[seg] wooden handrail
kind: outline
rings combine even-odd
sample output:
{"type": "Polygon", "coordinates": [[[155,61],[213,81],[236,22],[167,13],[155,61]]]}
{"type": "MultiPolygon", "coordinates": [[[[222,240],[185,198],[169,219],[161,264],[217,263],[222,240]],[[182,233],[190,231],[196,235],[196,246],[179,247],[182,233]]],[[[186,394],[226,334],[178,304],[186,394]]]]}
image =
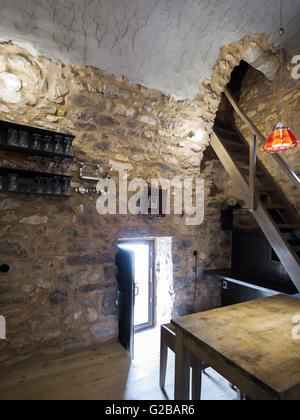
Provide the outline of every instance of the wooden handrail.
{"type": "MultiPolygon", "coordinates": [[[[259,140],[262,145],[265,143],[266,139],[264,135],[261,132],[255,125],[248,117],[240,107],[234,97],[231,93],[228,88],[225,88],[224,93],[234,109],[240,117],[250,128],[254,134],[259,140]]],[[[280,167],[286,174],[295,186],[300,190],[300,179],[297,175],[292,169],[284,160],[280,155],[276,154],[271,154],[280,167]]]]}

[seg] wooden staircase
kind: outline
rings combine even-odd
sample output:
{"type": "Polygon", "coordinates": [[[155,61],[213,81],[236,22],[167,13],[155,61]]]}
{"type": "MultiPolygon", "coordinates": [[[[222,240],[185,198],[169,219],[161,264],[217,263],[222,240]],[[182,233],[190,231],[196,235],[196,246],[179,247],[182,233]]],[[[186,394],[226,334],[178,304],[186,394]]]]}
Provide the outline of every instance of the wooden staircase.
{"type": "MultiPolygon", "coordinates": [[[[265,235],[300,294],[300,219],[296,210],[287,199],[285,195],[263,164],[256,156],[257,139],[262,143],[266,139],[242,111],[230,92],[226,90],[225,95],[238,114],[249,126],[253,133],[253,141],[250,145],[232,126],[216,121],[213,134],[211,136],[211,145],[231,178],[246,204],[248,211],[252,213],[257,223],[265,235]]],[[[297,188],[300,189],[300,181],[296,174],[287,166],[280,155],[274,155],[275,160],[297,188]]]]}

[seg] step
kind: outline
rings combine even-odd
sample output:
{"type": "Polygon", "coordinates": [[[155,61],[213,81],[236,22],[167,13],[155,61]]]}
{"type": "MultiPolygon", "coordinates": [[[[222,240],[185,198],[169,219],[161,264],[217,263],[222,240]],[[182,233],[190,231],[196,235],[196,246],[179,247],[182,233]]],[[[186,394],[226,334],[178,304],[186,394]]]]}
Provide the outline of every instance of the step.
{"type": "Polygon", "coordinates": [[[224,122],[224,120],[221,120],[216,117],[214,124],[215,127],[224,128],[233,129],[232,125],[230,124],[232,123],[224,122]]]}
{"type": "Polygon", "coordinates": [[[281,204],[264,204],[264,207],[268,210],[286,210],[289,209],[285,206],[287,205],[281,204]]]}
{"type": "Polygon", "coordinates": [[[279,229],[286,230],[284,229],[291,230],[296,230],[300,229],[300,224],[278,224],[279,229]]]}
{"type": "Polygon", "coordinates": [[[221,133],[223,134],[221,135],[230,136],[231,141],[233,136],[234,137],[239,139],[239,138],[236,132],[232,129],[227,128],[223,128],[215,126],[214,129],[217,133],[221,133]]]}
{"type": "Polygon", "coordinates": [[[277,191],[272,187],[264,187],[260,186],[258,187],[260,196],[267,195],[271,193],[273,193],[277,191]]]}
{"type": "Polygon", "coordinates": [[[285,238],[292,246],[300,246],[300,240],[297,235],[293,232],[287,232],[283,234],[285,238]]]}
{"type": "Polygon", "coordinates": [[[222,139],[221,139],[223,144],[228,145],[232,147],[238,147],[238,148],[247,150],[247,146],[245,144],[237,142],[233,140],[227,139],[226,137],[222,137],[222,139]]]}
{"type": "Polygon", "coordinates": [[[249,157],[250,156],[241,154],[235,153],[231,153],[231,157],[232,157],[234,161],[238,161],[245,162],[249,165],[249,157]]]}
{"type": "MultiPolygon", "coordinates": [[[[242,173],[246,173],[247,179],[249,178],[249,167],[245,166],[243,167],[238,165],[238,163],[240,162],[236,161],[236,166],[240,169],[242,173]]],[[[264,177],[266,176],[264,172],[260,170],[256,170],[256,176],[259,177],[264,177]]]]}

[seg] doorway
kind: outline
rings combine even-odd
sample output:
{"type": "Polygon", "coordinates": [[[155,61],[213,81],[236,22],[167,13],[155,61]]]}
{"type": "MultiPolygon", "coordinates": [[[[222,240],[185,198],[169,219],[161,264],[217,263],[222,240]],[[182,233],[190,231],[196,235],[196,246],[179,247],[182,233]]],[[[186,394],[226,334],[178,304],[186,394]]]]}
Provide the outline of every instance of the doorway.
{"type": "Polygon", "coordinates": [[[135,240],[133,241],[123,241],[119,243],[118,247],[131,253],[133,261],[133,272],[134,314],[133,318],[134,328],[134,333],[145,331],[149,329],[154,328],[155,324],[154,280],[154,269],[155,247],[155,240],[135,240]]]}
{"type": "Polygon", "coordinates": [[[118,270],[117,274],[118,286],[118,311],[119,341],[135,361],[148,360],[154,360],[157,356],[157,351],[160,347],[160,325],[171,321],[174,304],[173,273],[172,237],[160,237],[158,238],[146,238],[135,240],[124,239],[119,241],[117,248],[116,262],[118,270]]]}

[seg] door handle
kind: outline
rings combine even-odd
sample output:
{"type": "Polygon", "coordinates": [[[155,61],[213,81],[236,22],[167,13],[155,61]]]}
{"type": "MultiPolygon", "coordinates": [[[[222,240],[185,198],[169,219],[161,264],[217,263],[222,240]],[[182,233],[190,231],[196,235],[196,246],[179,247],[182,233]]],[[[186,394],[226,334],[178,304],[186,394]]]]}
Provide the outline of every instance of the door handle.
{"type": "Polygon", "coordinates": [[[139,294],[139,288],[135,283],[135,296],[138,296],[139,294]]]}

